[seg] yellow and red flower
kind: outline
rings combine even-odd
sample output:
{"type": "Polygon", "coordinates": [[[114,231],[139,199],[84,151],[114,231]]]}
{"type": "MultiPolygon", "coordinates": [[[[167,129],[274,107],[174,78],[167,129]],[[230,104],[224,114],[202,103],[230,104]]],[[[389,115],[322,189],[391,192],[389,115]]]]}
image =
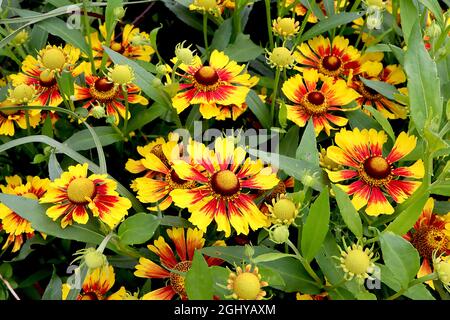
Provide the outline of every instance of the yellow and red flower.
{"type": "Polygon", "coordinates": [[[204,145],[194,141],[187,148],[194,165],[181,160],[174,161],[173,167],[178,176],[184,180],[196,182],[198,186],[191,189],[175,189],[171,193],[174,203],[181,208],[188,208],[191,214],[189,221],[205,233],[208,226],[214,219],[217,224],[217,230],[225,232],[226,237],[230,237],[231,231],[230,225],[240,234],[249,234],[249,227],[254,231],[267,224],[267,219],[254,202],[255,194],[250,194],[249,190],[268,190],[274,187],[279,181],[271,167],[264,167],[261,160],[254,161],[246,156],[246,151],[241,147],[235,147],[233,137],[215,139],[215,150],[210,150],[204,145]]]}
{"type": "MultiPolygon", "coordinates": [[[[140,60],[148,62],[151,60],[151,57],[155,51],[150,44],[150,38],[148,33],[139,31],[140,29],[130,24],[126,24],[122,31],[122,36],[120,41],[116,41],[119,36],[116,37],[115,33],[113,32],[111,37],[110,48],[128,58],[134,60],[140,60]]],[[[93,53],[95,67],[98,68],[100,67],[104,51],[102,46],[106,44],[106,40],[107,34],[106,29],[106,25],[102,24],[99,28],[99,32],[94,32],[90,35],[93,53]]],[[[112,60],[108,59],[106,65],[110,64],[112,60]]]]}
{"type": "MultiPolygon", "coordinates": [[[[178,143],[178,138],[161,144],[160,152],[151,150],[145,154],[145,158],[140,160],[142,165],[150,172],[154,173],[154,177],[141,177],[134,180],[133,185],[137,192],[137,198],[144,203],[152,203],[150,210],[165,210],[171,205],[173,201],[170,195],[171,191],[177,189],[193,189],[197,184],[193,181],[187,181],[180,178],[172,167],[174,161],[180,160],[182,156],[182,151],[181,147],[178,143]]],[[[169,137],[171,139],[175,137],[169,137]]]]}
{"type": "MultiPolygon", "coordinates": [[[[205,244],[204,233],[196,228],[195,229],[189,228],[186,235],[184,228],[172,228],[167,230],[167,234],[175,246],[176,254],[162,236],[153,242],[153,245],[148,245],[148,249],[159,256],[160,260],[160,265],[146,258],[142,257],[139,259],[139,263],[136,267],[135,276],[143,278],[158,279],[169,279],[166,286],[148,293],[141,298],[144,300],[170,300],[177,294],[181,299],[186,300],[187,296],[186,289],[184,283],[184,276],[171,271],[186,272],[191,268],[194,252],[204,247],[205,244]]],[[[206,261],[209,266],[220,265],[223,261],[217,258],[205,257],[206,261]]],[[[213,246],[225,246],[223,241],[217,241],[213,246]]]]}
{"type": "MultiPolygon", "coordinates": [[[[31,222],[23,218],[4,204],[0,203],[0,224],[8,236],[2,250],[6,249],[9,245],[13,244],[12,252],[18,251],[21,247],[25,240],[34,236],[34,230],[31,225],[31,222]]],[[[50,179],[41,179],[38,177],[27,176],[25,184],[20,177],[16,175],[17,176],[6,177],[5,179],[7,183],[6,185],[0,185],[0,188],[3,193],[20,196],[30,199],[38,200],[45,194],[50,183],[50,179]]]]}
{"type": "Polygon", "coordinates": [[[351,75],[359,72],[360,64],[359,60],[360,54],[358,50],[349,44],[349,40],[341,36],[336,36],[331,43],[330,39],[322,37],[321,35],[312,39],[308,40],[308,43],[302,43],[294,53],[297,63],[301,65],[295,68],[301,71],[312,68],[316,69],[321,73],[327,76],[336,77],[351,76],[351,75]]]}
{"type": "MultiPolygon", "coordinates": [[[[2,110],[2,107],[13,107],[17,105],[7,98],[6,100],[0,103],[0,135],[7,135],[12,136],[15,134],[15,130],[14,123],[21,129],[26,129],[27,127],[26,114],[24,110],[2,110]]],[[[30,110],[29,115],[30,127],[34,128],[39,124],[41,117],[40,110],[30,110]]]]}
{"type": "Polygon", "coordinates": [[[51,183],[45,196],[40,199],[40,203],[50,203],[53,205],[47,209],[46,214],[55,221],[61,217],[61,227],[64,228],[68,225],[71,225],[74,221],[81,224],[86,224],[89,219],[88,208],[94,217],[98,217],[103,222],[107,224],[110,228],[114,228],[124,217],[131,206],[131,202],[126,198],[119,196],[116,190],[117,184],[114,180],[108,179],[106,174],[94,174],[87,176],[88,164],[78,165],[69,167],[67,172],[63,172],[60,178],[56,179],[51,183]]]}
{"type": "MultiPolygon", "coordinates": [[[[86,75],[85,80],[88,87],[84,87],[74,84],[75,94],[75,100],[88,100],[81,106],[84,108],[89,110],[89,115],[92,115],[93,107],[100,105],[105,107],[107,116],[114,116],[116,126],[120,122],[120,117],[125,118],[126,110],[124,95],[120,86],[116,85],[105,77],[101,77],[90,75],[86,75]]],[[[128,96],[128,103],[146,105],[148,104],[148,100],[144,97],[140,95],[140,88],[133,84],[128,84],[123,86],[127,90],[128,96]]],[[[130,112],[126,117],[130,118],[130,112]]]]}
{"type": "Polygon", "coordinates": [[[401,203],[415,192],[420,185],[420,181],[399,180],[400,177],[419,179],[424,177],[424,165],[422,160],[417,161],[409,167],[397,167],[393,165],[415,149],[417,138],[404,132],[398,136],[392,149],[388,155],[384,156],[382,150],[384,143],[388,140],[385,131],[368,130],[366,129],[360,130],[356,128],[352,131],[342,130],[334,136],[336,145],[327,148],[327,157],[339,164],[350,169],[335,171],[325,169],[328,174],[329,179],[333,182],[347,181],[353,179],[357,179],[349,185],[338,185],[350,195],[353,195],[352,202],[357,210],[367,205],[365,211],[368,215],[375,216],[382,214],[392,214],[395,210],[383,194],[386,193],[397,203],[401,203]]]}
{"type": "MultiPolygon", "coordinates": [[[[123,300],[127,296],[127,292],[123,286],[115,293],[109,293],[115,282],[115,273],[113,267],[108,265],[95,269],[88,274],[85,279],[82,286],[82,290],[76,299],[79,300],[123,300]]],[[[64,284],[62,290],[62,297],[65,301],[71,288],[68,284],[64,284]]]]}
{"type": "Polygon", "coordinates": [[[255,85],[260,80],[256,77],[244,72],[245,66],[232,61],[222,52],[214,50],[209,61],[209,65],[203,65],[199,57],[195,56],[192,65],[182,64],[178,67],[186,73],[182,76],[186,82],[180,84],[180,91],[172,98],[172,102],[178,113],[180,113],[190,105],[200,104],[203,117],[212,117],[217,108],[216,104],[222,106],[227,106],[232,110],[232,105],[241,106],[244,104],[248,93],[251,87],[255,85]]]}
{"type": "MultiPolygon", "coordinates": [[[[418,279],[433,272],[431,264],[434,251],[438,255],[444,254],[449,255],[450,253],[450,223],[446,221],[443,217],[433,214],[434,204],[434,198],[429,198],[426,203],[419,218],[415,224],[413,230],[407,233],[404,238],[412,243],[419,253],[423,260],[417,275],[418,279]]],[[[433,286],[432,281],[427,282],[432,288],[433,286]]]]}
{"type": "Polygon", "coordinates": [[[341,107],[350,103],[360,96],[355,90],[348,88],[344,80],[341,79],[337,80],[331,77],[320,75],[316,69],[304,70],[302,77],[299,73],[285,81],[282,87],[282,91],[289,100],[295,103],[295,105],[286,105],[287,111],[287,118],[301,127],[305,126],[308,120],[312,118],[314,129],[317,136],[323,129],[329,136],[331,130],[335,128],[330,125],[330,122],[338,126],[345,126],[348,121],[346,118],[334,115],[329,111],[344,111],[341,107]]]}
{"type": "MultiPolygon", "coordinates": [[[[399,85],[406,82],[406,77],[401,67],[397,65],[389,65],[384,68],[382,63],[377,61],[367,61],[362,64],[359,75],[353,77],[349,84],[349,86],[357,91],[362,96],[355,100],[359,106],[367,105],[372,106],[389,119],[398,119],[396,118],[406,119],[407,111],[406,107],[399,104],[391,100],[367,86],[357,77],[360,76],[368,80],[372,80],[384,82],[394,86],[399,85]]],[[[407,93],[407,88],[403,87],[398,89],[401,93],[407,93]]]]}

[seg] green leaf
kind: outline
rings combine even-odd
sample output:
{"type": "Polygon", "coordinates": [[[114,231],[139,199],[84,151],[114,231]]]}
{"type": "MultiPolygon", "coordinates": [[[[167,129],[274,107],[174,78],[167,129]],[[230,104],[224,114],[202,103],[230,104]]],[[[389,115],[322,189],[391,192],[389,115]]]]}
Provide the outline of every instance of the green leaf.
{"type": "Polygon", "coordinates": [[[382,127],[384,131],[388,134],[390,138],[394,141],[396,140],[395,134],[389,122],[379,111],[375,109],[371,106],[365,105],[364,108],[370,112],[377,121],[382,127]]]}
{"type": "Polygon", "coordinates": [[[161,221],[157,216],[150,214],[142,213],[138,213],[130,217],[120,224],[118,231],[118,235],[122,243],[130,245],[146,243],[145,242],[152,238],[161,221]]]}
{"type": "Polygon", "coordinates": [[[294,157],[295,155],[295,149],[291,147],[294,145],[298,145],[299,141],[299,127],[297,126],[292,126],[288,131],[280,142],[279,153],[287,156],[294,157]]]}
{"type": "Polygon", "coordinates": [[[359,293],[358,293],[356,297],[358,301],[359,300],[377,300],[377,299],[376,295],[367,291],[363,291],[359,293]]]}
{"type": "Polygon", "coordinates": [[[324,188],[320,195],[312,205],[302,231],[301,247],[304,258],[309,262],[311,261],[319,250],[325,238],[329,228],[330,213],[329,196],[328,189],[324,188]]]}
{"type": "Polygon", "coordinates": [[[23,218],[31,222],[32,226],[36,231],[60,238],[74,240],[89,243],[100,244],[104,238],[104,236],[98,232],[93,220],[92,218],[88,223],[83,225],[79,224],[74,224],[63,229],[61,227],[59,221],[54,222],[45,214],[47,206],[40,205],[37,200],[25,198],[18,196],[0,193],[0,202],[2,203],[23,218]]]}
{"type": "Polygon", "coordinates": [[[253,257],[253,262],[257,264],[261,262],[265,262],[278,260],[283,258],[295,256],[295,255],[288,254],[279,252],[275,252],[273,253],[269,253],[260,255],[254,258],[253,257]]]}
{"type": "Polygon", "coordinates": [[[56,156],[55,152],[51,152],[49,156],[49,160],[48,165],[49,176],[50,180],[54,181],[56,179],[60,177],[63,171],[56,157],[56,156]]]}
{"type": "Polygon", "coordinates": [[[214,35],[213,39],[210,46],[212,49],[216,49],[220,51],[222,51],[226,48],[230,41],[232,32],[232,26],[233,18],[230,18],[223,21],[215,32],[214,35]]]}
{"type": "Polygon", "coordinates": [[[48,32],[37,26],[34,26],[30,34],[29,40],[28,44],[31,52],[36,52],[40,50],[44,47],[47,42],[48,36],[48,32]]]}
{"type": "Polygon", "coordinates": [[[36,283],[50,276],[51,276],[51,272],[49,270],[45,269],[40,269],[29,276],[24,280],[20,282],[17,287],[20,288],[26,288],[32,286],[36,283]]]}
{"type": "MultiPolygon", "coordinates": [[[[435,300],[431,293],[427,290],[425,284],[418,284],[409,288],[403,295],[411,299],[416,300],[435,300]]],[[[381,275],[380,280],[385,284],[392,289],[397,292],[402,288],[398,281],[394,275],[387,266],[381,264],[377,264],[377,267],[380,268],[381,275]]]]}
{"type": "Polygon", "coordinates": [[[281,126],[284,130],[287,126],[287,109],[286,105],[283,100],[280,105],[280,107],[278,115],[278,119],[281,126]]]}
{"type": "Polygon", "coordinates": [[[257,118],[265,129],[269,129],[271,126],[272,122],[270,116],[270,110],[268,106],[264,103],[254,90],[250,90],[246,98],[246,102],[249,108],[257,118]]]}
{"type": "MultiPolygon", "coordinates": [[[[268,269],[273,272],[279,274],[283,280],[285,285],[276,289],[283,290],[287,292],[295,292],[299,291],[304,293],[313,294],[318,294],[320,291],[315,282],[308,274],[298,259],[286,257],[275,261],[262,262],[258,264],[259,267],[268,269]]],[[[222,259],[231,264],[241,264],[243,261],[250,264],[250,262],[245,254],[245,247],[241,246],[229,246],[227,247],[208,247],[201,249],[201,252],[208,256],[214,257],[222,259]]],[[[255,256],[270,253],[276,253],[278,252],[263,246],[254,246],[252,247],[255,251],[255,256]]]]}
{"type": "Polygon", "coordinates": [[[297,149],[295,154],[296,159],[303,160],[309,162],[313,164],[317,167],[319,167],[319,156],[316,144],[316,137],[312,120],[310,119],[306,127],[301,140],[300,144],[297,149]]]}
{"type": "Polygon", "coordinates": [[[47,241],[36,235],[36,236],[33,237],[27,240],[26,241],[22,246],[17,256],[14,257],[10,262],[21,261],[27,258],[29,254],[35,251],[35,246],[40,245],[46,245],[47,241]]]}
{"type": "MultiPolygon", "coordinates": [[[[92,136],[88,129],[78,131],[63,143],[73,150],[78,151],[91,149],[95,148],[95,144],[93,140],[92,141],[92,136]]],[[[106,146],[122,140],[122,136],[118,133],[112,128],[108,126],[102,126],[98,127],[93,128],[99,138],[100,142],[102,146],[106,146]]]]}
{"type": "Polygon", "coordinates": [[[353,234],[358,238],[362,238],[363,234],[363,228],[360,216],[355,208],[346,192],[345,192],[340,188],[332,184],[332,188],[335,194],[336,200],[342,217],[345,223],[353,234]]]}
{"type": "Polygon", "coordinates": [[[47,136],[51,138],[53,138],[53,125],[50,116],[47,116],[44,121],[44,124],[42,128],[42,134],[47,136]]]}
{"type": "Polygon", "coordinates": [[[412,244],[400,236],[393,233],[384,231],[379,237],[384,261],[386,265],[398,281],[402,288],[406,288],[411,280],[415,278],[420,266],[420,259],[417,251],[412,244]]]}
{"type": "Polygon", "coordinates": [[[349,120],[350,125],[352,129],[357,128],[361,130],[363,129],[372,128],[377,130],[381,130],[382,128],[380,124],[377,121],[370,117],[361,110],[354,110],[356,111],[352,111],[346,112],[347,117],[349,120]]]}
{"type": "Polygon", "coordinates": [[[156,103],[149,108],[145,108],[140,110],[135,114],[131,118],[128,123],[128,133],[141,128],[147,124],[153,121],[163,115],[166,110],[160,105],[156,103]]]}
{"type": "Polygon", "coordinates": [[[171,216],[167,215],[162,217],[160,224],[164,226],[181,227],[191,227],[192,225],[189,221],[183,218],[176,216],[171,216]]]}
{"type": "Polygon", "coordinates": [[[408,47],[411,43],[408,43],[414,39],[410,39],[410,35],[413,28],[413,25],[419,21],[418,16],[419,18],[419,13],[415,3],[417,1],[407,0],[400,0],[400,7],[401,25],[403,33],[403,37],[408,47]]]}
{"type": "MultiPolygon", "coordinates": [[[[430,10],[433,14],[436,20],[437,20],[441,27],[445,26],[444,25],[443,13],[442,9],[439,4],[439,1],[433,0],[417,0],[420,2],[430,10]]],[[[448,7],[448,3],[447,1],[447,5],[448,7]]]]}
{"type": "Polygon", "coordinates": [[[250,36],[245,34],[238,34],[234,43],[225,48],[224,53],[229,56],[230,59],[239,62],[245,62],[256,59],[260,55],[265,51],[259,46],[255,44],[250,40],[250,36]]]}
{"type": "Polygon", "coordinates": [[[353,21],[360,17],[365,13],[362,12],[358,13],[354,12],[350,13],[351,12],[344,12],[329,17],[324,19],[320,21],[303,34],[301,38],[300,42],[307,40],[337,27],[344,25],[353,21]]]}
{"type": "Polygon", "coordinates": [[[0,274],[4,279],[8,279],[12,277],[13,273],[13,269],[11,265],[12,264],[6,263],[2,263],[0,266],[0,274]]]}
{"type": "Polygon", "coordinates": [[[88,54],[89,50],[90,50],[88,45],[85,40],[85,39],[80,31],[76,29],[69,29],[66,23],[62,20],[58,18],[54,17],[40,22],[36,25],[45,30],[49,33],[60,38],[66,42],[71,44],[77,48],[79,48],[83,53],[88,54]]]}
{"type": "Polygon", "coordinates": [[[61,301],[62,299],[62,283],[61,279],[57,276],[55,267],[53,267],[53,273],[49,283],[46,288],[44,293],[42,297],[42,300],[57,300],[61,301]]]}
{"type": "Polygon", "coordinates": [[[107,0],[107,5],[105,11],[105,25],[107,33],[107,35],[112,35],[114,30],[113,29],[113,28],[115,24],[115,18],[114,11],[115,9],[123,6],[123,1],[121,0],[107,0]]]}
{"type": "Polygon", "coordinates": [[[214,286],[213,277],[211,271],[208,266],[202,254],[198,250],[194,252],[194,256],[191,267],[187,273],[185,279],[185,284],[187,295],[190,300],[212,300],[214,292],[214,286]]]}
{"type": "Polygon", "coordinates": [[[415,223],[419,217],[426,202],[430,194],[427,192],[414,202],[409,205],[405,210],[401,212],[397,218],[389,224],[385,230],[390,231],[399,235],[405,235],[409,230],[415,223]]]}
{"type": "Polygon", "coordinates": [[[223,299],[228,295],[230,294],[230,289],[229,291],[226,287],[227,283],[228,276],[229,278],[230,271],[226,268],[218,266],[213,266],[209,268],[213,279],[213,283],[214,295],[216,295],[223,299]]]}
{"type": "Polygon", "coordinates": [[[394,100],[394,94],[398,94],[399,93],[396,87],[386,82],[375,80],[369,80],[364,78],[360,76],[360,79],[364,84],[365,85],[381,94],[391,100],[394,100]]]}
{"type": "Polygon", "coordinates": [[[434,183],[430,189],[430,192],[433,194],[445,196],[450,196],[450,182],[446,181],[441,181],[437,183],[434,183]]]}
{"type": "Polygon", "coordinates": [[[418,20],[414,25],[411,34],[410,41],[408,45],[408,49],[405,56],[405,69],[407,76],[408,82],[407,86],[410,103],[410,111],[412,119],[419,133],[423,136],[423,131],[426,125],[432,131],[437,132],[439,127],[442,116],[442,101],[440,89],[440,81],[437,74],[437,69],[436,65],[425,48],[420,30],[418,20]]]}

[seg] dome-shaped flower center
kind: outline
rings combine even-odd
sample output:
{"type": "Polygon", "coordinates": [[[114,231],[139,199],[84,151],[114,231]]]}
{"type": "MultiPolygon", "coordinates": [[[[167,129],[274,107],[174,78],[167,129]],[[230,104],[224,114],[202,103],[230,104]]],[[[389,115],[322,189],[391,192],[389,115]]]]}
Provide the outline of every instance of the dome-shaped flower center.
{"type": "Polygon", "coordinates": [[[274,204],[273,209],[273,213],[277,219],[279,219],[283,221],[288,220],[295,218],[296,209],[295,205],[291,200],[286,198],[282,198],[274,204]]]}
{"type": "Polygon", "coordinates": [[[199,69],[199,71],[198,69],[194,75],[195,80],[200,84],[204,86],[211,86],[217,83],[219,79],[219,77],[215,69],[209,66],[204,66],[199,69]]]}
{"type": "Polygon", "coordinates": [[[211,187],[213,191],[220,195],[225,196],[231,196],[237,193],[240,189],[240,184],[239,180],[236,175],[232,171],[228,170],[223,170],[214,174],[211,178],[211,187]]]}
{"type": "Polygon", "coordinates": [[[339,69],[341,66],[341,62],[340,58],[337,57],[332,55],[330,55],[323,58],[322,65],[326,70],[333,72],[339,70],[339,69]]]}
{"type": "Polygon", "coordinates": [[[56,80],[52,72],[48,70],[44,70],[44,71],[40,73],[39,78],[39,82],[41,86],[46,87],[50,87],[56,84],[56,80]]]}
{"type": "Polygon", "coordinates": [[[63,68],[65,63],[66,63],[66,57],[62,49],[60,48],[50,48],[45,50],[41,57],[41,60],[44,67],[51,70],[59,70],[63,68]]]}
{"type": "Polygon", "coordinates": [[[35,94],[35,91],[33,87],[29,85],[25,84],[20,84],[11,91],[10,95],[11,99],[12,99],[17,102],[20,103],[28,102],[32,100],[35,94]]]}
{"type": "Polygon", "coordinates": [[[260,292],[261,286],[259,278],[253,273],[245,272],[240,274],[234,279],[233,288],[234,293],[237,295],[238,299],[249,300],[255,300],[260,292]]]}
{"type": "Polygon", "coordinates": [[[88,202],[86,198],[92,199],[94,197],[96,190],[95,185],[93,181],[87,178],[76,178],[69,183],[67,190],[67,195],[70,201],[79,204],[84,204],[88,202]]]}
{"type": "Polygon", "coordinates": [[[434,227],[423,226],[413,234],[412,241],[411,241],[415,248],[417,249],[421,256],[426,258],[431,259],[434,250],[437,250],[438,254],[442,253],[447,247],[448,239],[444,233],[440,230],[434,227]]]}
{"type": "Polygon", "coordinates": [[[370,257],[363,251],[359,249],[354,249],[349,252],[348,253],[345,259],[345,266],[349,272],[350,272],[356,275],[361,275],[367,272],[368,269],[370,265],[370,257]]]}
{"type": "MultiPolygon", "coordinates": [[[[188,296],[187,295],[185,287],[185,278],[183,275],[176,273],[172,272],[171,274],[170,272],[170,283],[174,291],[176,291],[180,296],[184,297],[188,296]]],[[[192,265],[192,261],[184,261],[179,263],[172,269],[181,272],[188,272],[192,265]]]]}
{"type": "Polygon", "coordinates": [[[273,50],[269,55],[269,60],[271,63],[277,67],[282,68],[287,68],[293,64],[294,62],[294,58],[290,51],[290,50],[285,47],[277,47],[273,49],[273,50]]]}
{"type": "Polygon", "coordinates": [[[111,49],[119,53],[121,53],[125,50],[124,49],[121,43],[115,42],[113,41],[110,46],[111,49]]]}
{"type": "Polygon", "coordinates": [[[129,66],[127,65],[116,65],[111,71],[109,75],[112,81],[117,84],[126,84],[132,81],[133,77],[133,72],[129,66]]]}
{"type": "Polygon", "coordinates": [[[445,259],[446,260],[439,261],[439,262],[435,264],[435,270],[437,271],[439,278],[439,280],[441,280],[443,284],[449,286],[450,284],[450,260],[447,256],[445,259]]]}
{"type": "Polygon", "coordinates": [[[112,100],[116,97],[118,90],[118,88],[114,86],[114,84],[108,80],[109,79],[103,77],[96,80],[94,84],[90,89],[90,94],[91,92],[92,97],[101,102],[107,102],[112,100]]]}
{"type": "Polygon", "coordinates": [[[295,33],[296,31],[296,29],[295,20],[291,18],[281,18],[277,23],[278,27],[282,33],[286,34],[287,35],[291,35],[295,33]]]}
{"type": "Polygon", "coordinates": [[[366,160],[363,165],[364,169],[368,176],[374,179],[383,179],[389,176],[391,172],[391,168],[389,164],[385,158],[378,156],[374,156],[376,157],[371,157],[366,160]]]}
{"type": "Polygon", "coordinates": [[[197,0],[195,3],[195,5],[207,11],[212,10],[218,7],[217,4],[216,0],[197,0]]]}
{"type": "Polygon", "coordinates": [[[309,102],[315,105],[320,105],[325,101],[325,97],[324,96],[321,92],[316,91],[308,93],[307,98],[309,102]]]}
{"type": "Polygon", "coordinates": [[[21,196],[28,199],[38,200],[38,198],[34,193],[28,192],[21,195],[21,196]]]}

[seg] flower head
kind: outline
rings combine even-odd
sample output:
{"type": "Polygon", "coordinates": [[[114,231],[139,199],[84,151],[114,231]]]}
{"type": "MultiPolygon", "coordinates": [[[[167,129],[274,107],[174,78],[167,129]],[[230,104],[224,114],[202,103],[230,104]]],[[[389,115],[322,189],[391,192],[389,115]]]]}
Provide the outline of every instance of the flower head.
{"type": "Polygon", "coordinates": [[[261,300],[267,294],[262,288],[269,285],[267,282],[261,280],[261,276],[259,273],[259,269],[255,265],[252,272],[252,265],[246,265],[244,270],[240,267],[236,267],[236,272],[231,272],[229,275],[227,287],[232,292],[231,295],[232,298],[242,300],[261,300]]]}
{"type": "Polygon", "coordinates": [[[272,205],[267,205],[271,217],[272,223],[277,224],[287,224],[289,225],[293,223],[298,214],[299,210],[299,205],[295,203],[284,194],[282,194],[276,198],[272,199],[272,205]]]}
{"type": "Polygon", "coordinates": [[[236,147],[232,137],[216,138],[215,143],[215,149],[211,150],[197,142],[192,142],[187,148],[194,165],[180,160],[174,162],[173,168],[179,177],[188,181],[194,181],[199,185],[191,189],[177,189],[172,191],[171,195],[176,205],[182,208],[187,208],[191,213],[190,221],[205,233],[208,226],[214,219],[218,226],[217,231],[224,231],[228,238],[231,233],[230,223],[237,233],[249,234],[249,227],[255,231],[267,224],[266,217],[258,208],[254,202],[255,195],[251,194],[250,190],[268,190],[275,186],[279,181],[270,167],[264,167],[260,160],[254,161],[246,157],[246,151],[241,147],[236,147]]]}
{"type": "Polygon", "coordinates": [[[71,225],[74,221],[81,224],[86,224],[89,219],[89,212],[113,229],[124,217],[131,206],[131,202],[126,198],[119,196],[116,190],[117,186],[116,182],[107,178],[107,174],[93,174],[88,176],[88,164],[79,164],[75,166],[70,166],[66,172],[63,172],[60,178],[54,180],[50,185],[47,192],[44,197],[40,199],[40,203],[50,203],[53,205],[47,209],[46,214],[55,221],[62,217],[61,225],[64,229],[67,225],[71,225]]]}
{"type": "Polygon", "coordinates": [[[361,130],[356,128],[352,131],[342,130],[334,136],[336,145],[327,148],[327,157],[339,164],[349,168],[344,170],[336,171],[326,170],[331,181],[337,182],[357,179],[349,185],[337,185],[353,197],[352,202],[357,210],[367,205],[365,212],[369,215],[376,216],[380,214],[391,214],[395,211],[382,192],[387,192],[395,202],[400,203],[412,195],[420,185],[420,181],[399,180],[402,177],[420,179],[424,176],[424,168],[423,161],[419,160],[409,167],[396,167],[394,164],[415,149],[417,137],[401,132],[388,156],[383,155],[383,145],[387,140],[387,136],[384,131],[369,130],[365,129],[361,130]]]}
{"type": "MultiPolygon", "coordinates": [[[[8,236],[2,249],[6,249],[9,245],[13,244],[12,252],[15,252],[19,250],[26,239],[34,236],[34,230],[31,225],[31,222],[23,218],[5,205],[0,202],[0,224],[8,236]]],[[[27,176],[25,184],[20,177],[16,175],[17,176],[6,177],[5,179],[7,183],[6,185],[0,185],[0,189],[2,193],[20,196],[30,199],[37,200],[41,198],[45,193],[50,183],[50,179],[41,179],[38,177],[27,176]]]]}
{"type": "Polygon", "coordinates": [[[221,14],[220,8],[216,0],[193,0],[193,1],[189,6],[189,10],[198,11],[202,12],[204,14],[209,13],[213,15],[217,16],[221,14]]]}
{"type": "Polygon", "coordinates": [[[293,18],[283,18],[279,17],[275,20],[273,20],[272,25],[273,32],[280,37],[286,39],[293,37],[298,33],[299,29],[299,22],[297,21],[293,18]]]}
{"type": "Polygon", "coordinates": [[[80,56],[80,49],[74,47],[70,45],[65,45],[64,48],[60,46],[51,45],[47,45],[44,49],[40,50],[37,57],[37,60],[41,69],[51,73],[59,73],[65,70],[69,70],[73,69],[80,56]]]}
{"type": "Polygon", "coordinates": [[[240,106],[245,103],[246,98],[250,88],[256,84],[259,79],[244,72],[245,65],[238,65],[235,61],[231,61],[224,53],[214,50],[211,55],[208,65],[204,65],[198,56],[194,56],[194,62],[190,65],[182,64],[178,67],[186,73],[182,77],[185,82],[180,84],[180,91],[172,98],[172,102],[178,113],[180,113],[190,105],[199,104],[204,105],[203,108],[207,108],[210,105],[217,104],[225,106],[236,105],[240,106]]]}
{"type": "Polygon", "coordinates": [[[9,98],[9,99],[13,104],[26,105],[34,100],[35,97],[37,92],[34,86],[23,83],[18,85],[13,88],[8,90],[9,98]]]}
{"type": "Polygon", "coordinates": [[[440,255],[436,257],[436,253],[433,258],[433,266],[435,271],[438,275],[438,277],[441,282],[445,288],[446,290],[450,292],[450,256],[444,256],[440,255]]]}
{"type": "Polygon", "coordinates": [[[11,42],[11,44],[16,45],[14,46],[19,46],[24,44],[28,41],[29,37],[29,34],[27,30],[23,29],[17,34],[11,42]]]}
{"type": "Polygon", "coordinates": [[[294,57],[291,51],[285,47],[283,46],[281,47],[275,47],[272,52],[271,52],[266,49],[266,60],[269,65],[273,68],[277,68],[281,70],[286,69],[290,69],[294,67],[295,61],[294,57]]]}
{"type": "MultiPolygon", "coordinates": [[[[167,285],[164,287],[150,292],[143,296],[143,300],[171,300],[177,293],[183,300],[187,299],[186,289],[184,283],[184,276],[171,270],[186,273],[191,267],[195,251],[203,248],[205,244],[204,233],[196,228],[195,229],[189,228],[185,234],[185,228],[172,228],[167,230],[167,234],[175,246],[176,256],[172,249],[162,236],[153,242],[153,245],[148,245],[148,249],[160,257],[160,263],[158,264],[146,258],[142,257],[139,259],[139,263],[136,267],[135,276],[143,278],[156,279],[164,279],[168,280],[167,285]]],[[[209,257],[205,257],[209,266],[220,265],[223,260],[209,257]]],[[[213,245],[220,246],[225,245],[220,240],[213,245]]]]}
{"type": "Polygon", "coordinates": [[[331,130],[335,128],[330,125],[330,122],[340,126],[346,126],[348,119],[333,114],[337,111],[342,111],[341,106],[346,105],[359,97],[359,93],[348,87],[343,79],[336,80],[326,76],[320,75],[317,70],[311,69],[304,71],[302,76],[298,74],[283,83],[282,90],[286,97],[291,101],[295,103],[294,105],[286,105],[287,111],[287,118],[301,127],[305,126],[308,120],[312,118],[314,129],[317,136],[323,129],[329,136],[331,130]]]}
{"type": "Polygon", "coordinates": [[[195,49],[194,51],[189,48],[193,45],[191,45],[184,47],[186,41],[177,44],[175,48],[175,54],[176,58],[184,64],[188,66],[193,64],[195,61],[194,57],[195,49]]]}
{"type": "Polygon", "coordinates": [[[131,84],[131,83],[134,79],[134,73],[130,66],[126,65],[116,65],[112,68],[109,68],[108,77],[109,80],[115,84],[118,85],[122,86],[131,84]]]}
{"type": "Polygon", "coordinates": [[[362,245],[353,243],[351,246],[347,246],[344,241],[344,250],[340,248],[341,255],[339,259],[341,267],[345,273],[345,279],[349,281],[356,277],[358,281],[363,282],[366,278],[370,278],[370,274],[374,271],[374,262],[376,259],[372,250],[373,249],[365,248],[362,245]]]}
{"type": "Polygon", "coordinates": [[[309,40],[308,43],[302,43],[297,49],[295,53],[295,59],[301,66],[297,67],[301,71],[312,68],[316,69],[322,74],[332,77],[338,77],[347,76],[358,72],[360,65],[359,61],[360,55],[359,51],[354,47],[349,45],[349,40],[341,36],[336,36],[331,42],[330,39],[319,36],[309,40]]]}

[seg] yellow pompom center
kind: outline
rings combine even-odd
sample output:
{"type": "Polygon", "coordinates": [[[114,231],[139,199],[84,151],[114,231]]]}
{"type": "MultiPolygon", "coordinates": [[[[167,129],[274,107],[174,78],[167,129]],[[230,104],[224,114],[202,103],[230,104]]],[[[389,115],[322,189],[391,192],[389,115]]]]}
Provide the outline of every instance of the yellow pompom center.
{"type": "Polygon", "coordinates": [[[345,259],[345,266],[349,272],[350,272],[356,275],[361,275],[367,272],[368,269],[371,261],[369,256],[363,251],[359,249],[354,249],[349,252],[348,253],[345,259]]]}
{"type": "Polygon", "coordinates": [[[71,181],[67,189],[67,193],[69,200],[75,203],[80,204],[88,203],[87,198],[92,199],[94,195],[96,190],[95,185],[93,181],[87,178],[77,178],[71,181]]]}
{"type": "Polygon", "coordinates": [[[294,58],[291,53],[287,48],[283,47],[275,47],[270,55],[270,61],[275,65],[282,68],[286,67],[294,63],[294,58]]]}
{"type": "Polygon", "coordinates": [[[46,49],[42,56],[42,62],[44,66],[45,67],[51,70],[59,70],[63,68],[65,63],[66,63],[66,57],[62,49],[58,48],[48,48],[50,49],[46,49]]]}
{"type": "Polygon", "coordinates": [[[283,198],[276,202],[273,207],[273,213],[275,217],[283,221],[292,219],[295,217],[296,209],[295,204],[289,199],[283,198]]]}
{"type": "Polygon", "coordinates": [[[283,18],[279,20],[278,19],[277,24],[278,28],[281,32],[283,34],[287,35],[291,35],[296,33],[296,27],[295,20],[291,18],[283,18]]]}
{"type": "Polygon", "coordinates": [[[11,98],[16,101],[20,103],[25,102],[32,100],[35,94],[35,92],[34,88],[26,84],[20,84],[11,91],[11,98]]]}
{"type": "Polygon", "coordinates": [[[133,72],[129,66],[125,65],[116,65],[112,71],[111,69],[110,76],[112,81],[117,84],[126,84],[132,81],[133,77],[133,72]]]}
{"type": "Polygon", "coordinates": [[[250,300],[256,300],[259,293],[260,293],[261,287],[260,281],[258,277],[254,274],[249,272],[245,272],[240,274],[235,278],[233,286],[233,290],[239,299],[250,300]]]}

